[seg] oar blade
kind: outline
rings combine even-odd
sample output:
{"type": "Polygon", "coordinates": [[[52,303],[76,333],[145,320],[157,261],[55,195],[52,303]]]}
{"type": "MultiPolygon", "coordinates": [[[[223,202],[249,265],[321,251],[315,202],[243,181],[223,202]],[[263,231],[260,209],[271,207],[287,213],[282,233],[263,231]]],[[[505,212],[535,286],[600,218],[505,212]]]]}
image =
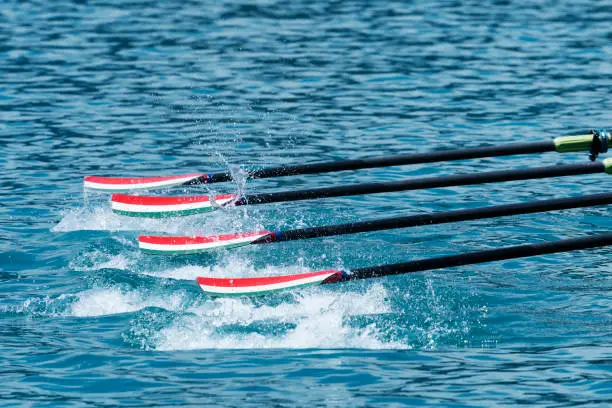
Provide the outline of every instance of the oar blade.
{"type": "Polygon", "coordinates": [[[299,274],[279,276],[273,276],[253,278],[226,278],[198,277],[197,282],[206,294],[213,297],[260,296],[286,290],[293,289],[300,287],[311,286],[320,284],[337,282],[343,279],[343,272],[338,270],[327,270],[322,271],[299,274]]]}
{"type": "Polygon", "coordinates": [[[188,215],[212,211],[217,207],[236,201],[236,194],[230,194],[218,195],[213,198],[206,196],[169,197],[151,196],[137,196],[122,194],[113,194],[111,201],[111,207],[114,212],[121,215],[136,217],[153,218],[162,218],[188,215]]]}
{"type": "Polygon", "coordinates": [[[151,177],[116,177],[86,176],[84,179],[84,187],[91,190],[111,192],[134,191],[169,187],[183,185],[196,180],[196,179],[206,177],[204,174],[186,174],[186,175],[151,177]]]}
{"type": "Polygon", "coordinates": [[[270,231],[265,230],[263,231],[219,235],[213,236],[196,236],[192,237],[184,236],[151,236],[145,235],[139,236],[139,246],[142,251],[150,254],[171,255],[180,255],[201,253],[212,250],[219,249],[229,249],[248,245],[271,234],[270,231]]]}

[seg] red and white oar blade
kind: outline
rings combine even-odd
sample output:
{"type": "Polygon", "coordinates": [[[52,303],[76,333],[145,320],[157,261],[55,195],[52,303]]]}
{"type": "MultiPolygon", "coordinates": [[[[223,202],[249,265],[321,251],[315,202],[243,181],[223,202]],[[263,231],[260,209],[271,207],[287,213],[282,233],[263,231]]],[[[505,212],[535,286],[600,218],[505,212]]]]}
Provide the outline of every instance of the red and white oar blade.
{"type": "Polygon", "coordinates": [[[84,179],[84,187],[92,190],[112,192],[125,191],[133,191],[176,186],[186,184],[202,177],[207,177],[203,174],[188,174],[186,175],[154,177],[114,177],[86,176],[84,179]]]}
{"type": "Polygon", "coordinates": [[[220,297],[237,296],[259,296],[281,291],[302,287],[328,283],[334,283],[343,280],[344,275],[342,271],[336,270],[328,270],[324,271],[282,276],[274,276],[254,278],[225,278],[197,277],[197,282],[205,293],[210,296],[220,297]]]}
{"type": "Polygon", "coordinates": [[[207,196],[168,197],[158,196],[137,196],[122,194],[113,194],[111,200],[111,209],[117,214],[136,217],[157,218],[161,218],[177,216],[182,216],[211,211],[218,207],[236,200],[236,194],[227,194],[214,196],[214,200],[207,196]]]}
{"type": "Polygon", "coordinates": [[[196,236],[192,237],[184,236],[139,236],[139,247],[144,252],[152,254],[172,255],[191,254],[200,253],[215,249],[228,249],[248,245],[255,241],[270,235],[270,231],[264,230],[264,231],[230,234],[226,234],[214,236],[196,236]]]}

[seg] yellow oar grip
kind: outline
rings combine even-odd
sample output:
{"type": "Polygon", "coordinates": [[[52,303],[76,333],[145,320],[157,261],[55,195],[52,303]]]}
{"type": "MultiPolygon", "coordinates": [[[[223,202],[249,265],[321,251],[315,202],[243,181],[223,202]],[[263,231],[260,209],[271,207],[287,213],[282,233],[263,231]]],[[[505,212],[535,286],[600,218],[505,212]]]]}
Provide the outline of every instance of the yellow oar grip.
{"type": "Polygon", "coordinates": [[[605,172],[608,174],[612,174],[612,158],[607,158],[602,161],[602,162],[605,168],[605,172]]]}
{"type": "Polygon", "coordinates": [[[593,140],[593,134],[587,134],[585,135],[577,135],[563,136],[555,138],[554,141],[556,151],[560,153],[574,152],[585,151],[590,151],[593,140]]]}

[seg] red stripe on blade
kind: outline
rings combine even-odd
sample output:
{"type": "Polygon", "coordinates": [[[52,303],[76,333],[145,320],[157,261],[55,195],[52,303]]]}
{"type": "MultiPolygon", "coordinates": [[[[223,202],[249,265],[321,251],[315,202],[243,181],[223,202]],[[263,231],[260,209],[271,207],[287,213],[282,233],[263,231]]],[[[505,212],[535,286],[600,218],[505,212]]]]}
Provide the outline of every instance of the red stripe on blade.
{"type": "Polygon", "coordinates": [[[182,245],[203,244],[207,243],[232,240],[240,238],[256,237],[258,236],[270,234],[270,231],[264,230],[265,231],[217,235],[218,236],[196,236],[192,237],[184,236],[139,236],[139,242],[162,245],[182,245]]]}
{"type": "Polygon", "coordinates": [[[198,284],[207,286],[220,287],[245,287],[262,286],[282,283],[319,276],[332,274],[333,273],[339,273],[339,270],[325,270],[327,271],[322,271],[299,274],[282,276],[276,276],[253,278],[221,278],[201,277],[197,277],[198,284]]]}
{"type": "MultiPolygon", "coordinates": [[[[118,203],[140,205],[148,205],[152,206],[159,205],[174,205],[207,202],[211,201],[209,196],[185,196],[175,197],[153,196],[139,196],[123,194],[113,194],[111,200],[118,203]]],[[[223,195],[217,195],[214,199],[219,200],[232,199],[236,198],[236,194],[225,194],[223,195]]]]}

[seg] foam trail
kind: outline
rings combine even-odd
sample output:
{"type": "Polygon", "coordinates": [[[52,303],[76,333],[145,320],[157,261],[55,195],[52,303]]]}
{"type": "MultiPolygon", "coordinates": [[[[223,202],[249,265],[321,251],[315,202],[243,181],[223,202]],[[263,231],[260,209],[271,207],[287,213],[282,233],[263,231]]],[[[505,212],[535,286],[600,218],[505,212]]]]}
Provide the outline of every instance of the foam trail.
{"type": "Polygon", "coordinates": [[[389,306],[385,301],[387,294],[382,285],[374,285],[363,294],[330,292],[321,289],[304,291],[297,294],[292,302],[285,302],[275,306],[257,306],[246,299],[214,299],[189,309],[190,314],[183,315],[167,327],[159,331],[149,333],[148,346],[158,350],[177,350],[211,348],[234,349],[267,348],[370,348],[374,349],[393,348],[410,348],[409,344],[381,340],[384,330],[371,323],[365,327],[355,327],[347,323],[347,317],[389,312],[389,306]],[[268,333],[253,332],[249,327],[256,326],[259,321],[267,327],[292,327],[279,335],[280,330],[272,330],[268,333]],[[242,333],[227,332],[222,329],[229,326],[238,326],[248,329],[242,333]]]}
{"type": "Polygon", "coordinates": [[[67,210],[58,224],[52,228],[52,232],[66,232],[87,230],[92,231],[139,231],[158,232],[179,235],[194,235],[198,234],[209,235],[219,234],[237,231],[260,230],[266,228],[254,218],[249,217],[246,208],[222,208],[208,214],[193,215],[188,217],[179,217],[163,219],[140,218],[128,217],[115,214],[109,207],[83,207],[67,210]]]}
{"type": "Polygon", "coordinates": [[[152,295],[135,291],[120,290],[120,288],[110,287],[108,288],[97,288],[85,291],[77,294],[78,300],[72,304],[67,314],[71,316],[82,317],[102,316],[132,312],[148,307],[156,307],[163,308],[167,310],[180,310],[186,294],[182,291],[175,292],[169,295],[152,295]]]}

